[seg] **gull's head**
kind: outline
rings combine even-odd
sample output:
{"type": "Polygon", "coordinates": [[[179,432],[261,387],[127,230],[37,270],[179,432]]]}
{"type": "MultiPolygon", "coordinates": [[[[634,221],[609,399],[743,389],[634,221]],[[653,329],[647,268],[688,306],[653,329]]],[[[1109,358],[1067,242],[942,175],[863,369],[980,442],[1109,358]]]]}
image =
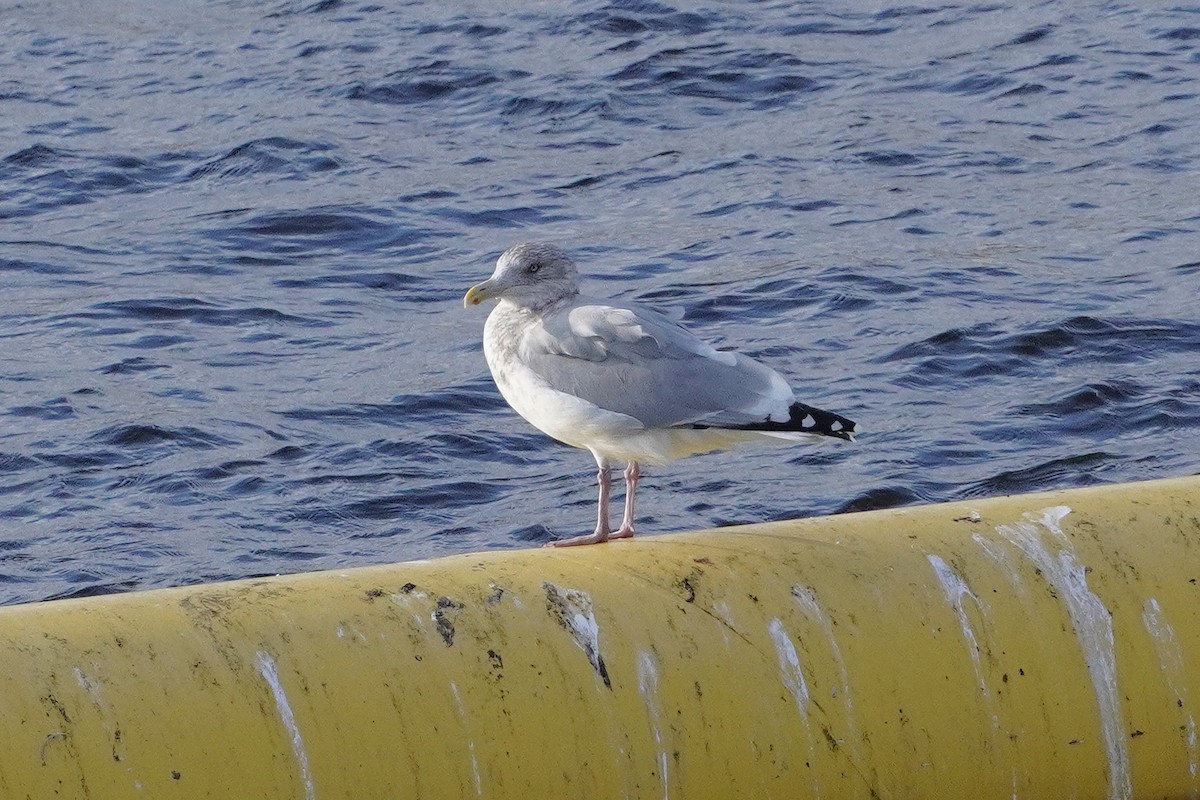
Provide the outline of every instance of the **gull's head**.
{"type": "Polygon", "coordinates": [[[515,245],[504,251],[499,258],[494,272],[489,279],[470,288],[464,297],[464,306],[477,305],[486,300],[493,299],[506,300],[520,307],[539,309],[578,293],[578,273],[574,264],[561,248],[550,243],[530,242],[515,245]]]}

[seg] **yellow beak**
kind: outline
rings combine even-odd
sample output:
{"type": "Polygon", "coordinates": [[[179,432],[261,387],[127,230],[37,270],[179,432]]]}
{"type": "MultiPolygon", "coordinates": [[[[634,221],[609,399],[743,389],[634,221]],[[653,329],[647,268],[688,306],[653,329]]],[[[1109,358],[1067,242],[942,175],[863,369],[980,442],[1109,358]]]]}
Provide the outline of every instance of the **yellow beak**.
{"type": "Polygon", "coordinates": [[[487,282],[485,282],[471,287],[464,296],[463,301],[464,307],[469,307],[474,305],[478,305],[485,300],[491,299],[493,295],[487,282]]]}

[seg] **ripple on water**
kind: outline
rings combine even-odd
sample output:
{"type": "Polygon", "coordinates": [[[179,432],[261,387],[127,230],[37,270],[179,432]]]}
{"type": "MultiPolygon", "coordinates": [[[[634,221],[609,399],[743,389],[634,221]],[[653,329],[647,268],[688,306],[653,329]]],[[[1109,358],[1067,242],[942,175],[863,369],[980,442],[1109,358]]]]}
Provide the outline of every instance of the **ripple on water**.
{"type": "Polygon", "coordinates": [[[643,528],[669,530],[1194,472],[1197,426],[1196,203],[1185,175],[1196,171],[1195,22],[1186,11],[1135,6],[1083,21],[1061,0],[1037,7],[951,4],[827,11],[802,4],[697,8],[642,0],[570,8],[406,6],[307,0],[169,11],[133,25],[120,13],[14,5],[0,77],[0,268],[7,290],[0,321],[0,475],[0,602],[527,545],[591,526],[594,470],[588,454],[551,443],[512,414],[486,375],[478,338],[483,314],[462,311],[459,299],[507,243],[556,238],[577,254],[599,291],[649,302],[717,343],[750,351],[789,376],[803,399],[856,417],[865,431],[856,445],[744,451],[678,462],[644,477],[643,528]]]}
{"type": "Polygon", "coordinates": [[[267,137],[242,143],[219,155],[209,158],[186,174],[188,179],[210,178],[224,182],[231,178],[264,174],[280,175],[302,178],[312,174],[339,168],[340,164],[330,153],[337,149],[333,144],[317,141],[313,142],[296,140],[285,137],[267,137]]]}
{"type": "Polygon", "coordinates": [[[1144,360],[1165,353],[1190,351],[1200,343],[1200,325],[1189,321],[1165,319],[1102,319],[1090,316],[1076,316],[1051,325],[1040,325],[1028,330],[1011,332],[991,323],[975,325],[970,328],[952,328],[920,341],[902,346],[882,357],[884,362],[907,362],[913,365],[906,378],[916,385],[931,385],[947,379],[972,379],[987,375],[1038,374],[1046,368],[1044,362],[1052,361],[1059,365],[1087,362],[1117,365],[1144,360]]]}

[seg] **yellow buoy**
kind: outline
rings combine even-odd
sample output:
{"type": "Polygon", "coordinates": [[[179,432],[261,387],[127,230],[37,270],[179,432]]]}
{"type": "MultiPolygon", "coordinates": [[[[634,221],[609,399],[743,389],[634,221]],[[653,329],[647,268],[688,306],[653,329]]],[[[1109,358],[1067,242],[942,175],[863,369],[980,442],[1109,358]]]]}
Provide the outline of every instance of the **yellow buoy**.
{"type": "Polygon", "coordinates": [[[650,537],[585,548],[477,554],[413,563],[0,608],[0,798],[659,798],[1200,797],[1200,480],[1178,479],[650,537]]]}

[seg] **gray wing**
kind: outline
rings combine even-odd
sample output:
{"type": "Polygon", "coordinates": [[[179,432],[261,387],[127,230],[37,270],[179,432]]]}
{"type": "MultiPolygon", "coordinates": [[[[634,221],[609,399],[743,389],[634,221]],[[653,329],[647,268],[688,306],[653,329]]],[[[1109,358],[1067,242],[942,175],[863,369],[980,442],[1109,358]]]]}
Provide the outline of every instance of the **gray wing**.
{"type": "Polygon", "coordinates": [[[546,316],[526,333],[519,348],[519,359],[555,389],[581,398],[602,408],[634,417],[650,429],[700,423],[714,427],[759,423],[769,416],[786,421],[793,396],[785,381],[772,370],[742,355],[716,350],[659,313],[630,304],[576,304],[546,316]]]}

